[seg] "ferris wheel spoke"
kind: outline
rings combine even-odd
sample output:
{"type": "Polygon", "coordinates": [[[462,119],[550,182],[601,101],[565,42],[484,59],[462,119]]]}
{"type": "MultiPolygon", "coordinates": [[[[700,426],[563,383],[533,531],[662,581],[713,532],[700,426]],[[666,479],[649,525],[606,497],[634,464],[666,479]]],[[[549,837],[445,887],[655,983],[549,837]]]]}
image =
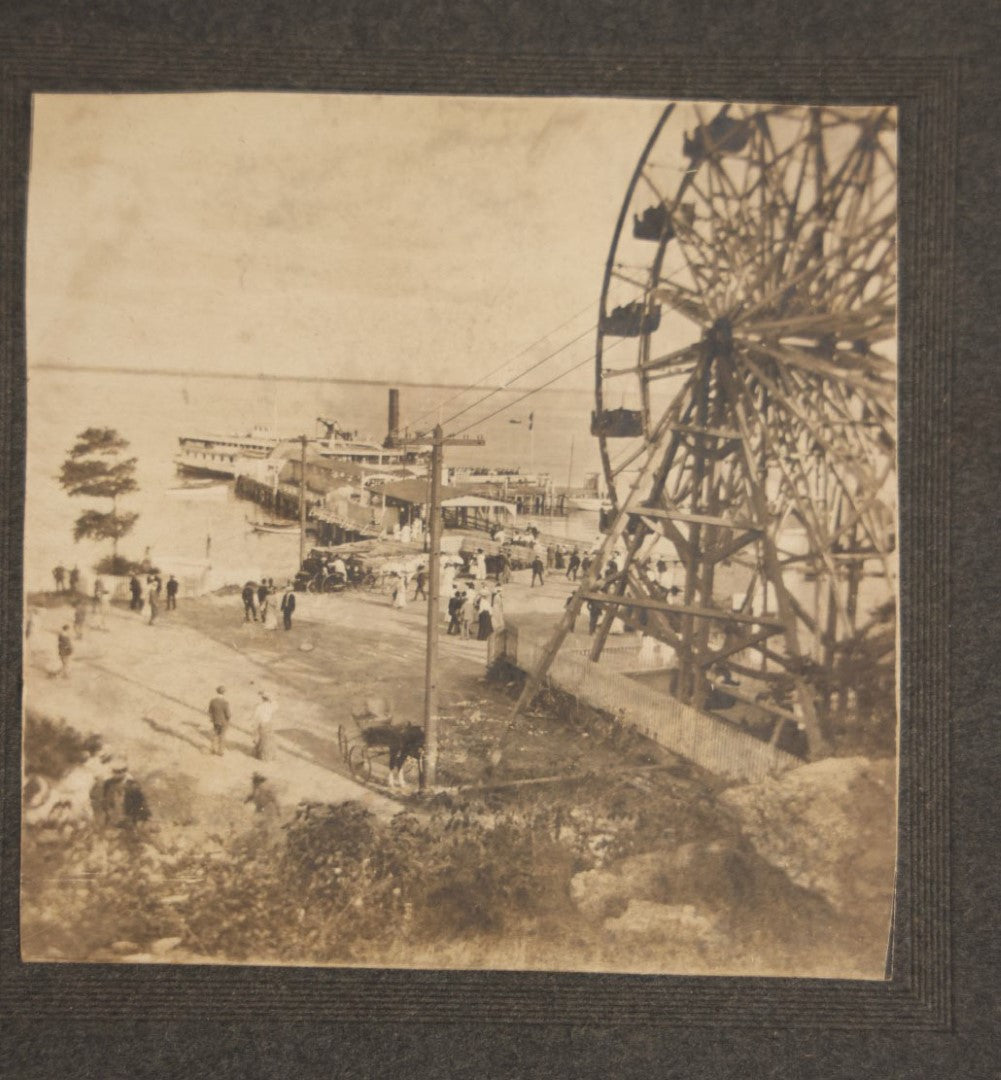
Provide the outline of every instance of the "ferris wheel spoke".
{"type": "Polygon", "coordinates": [[[706,192],[700,191],[693,179],[693,190],[697,191],[708,207],[709,212],[708,225],[709,235],[705,240],[704,249],[708,254],[708,258],[713,288],[714,307],[718,310],[724,309],[726,305],[725,286],[727,275],[724,271],[730,268],[732,256],[727,252],[725,261],[720,250],[726,246],[719,223],[720,218],[715,205],[716,194],[713,182],[713,174],[712,159],[710,159],[706,174],[706,192]]]}
{"type": "MultiPolygon", "coordinates": [[[[754,251],[759,237],[746,216],[745,201],[736,189],[721,162],[712,159],[709,164],[710,191],[715,192],[718,186],[712,181],[715,176],[719,188],[729,187],[729,195],[721,195],[720,200],[726,212],[714,227],[714,246],[723,248],[726,257],[723,269],[727,272],[720,277],[724,281],[729,280],[734,290],[739,291],[749,267],[754,265],[754,251]]],[[[724,284],[721,308],[726,309],[731,306],[730,288],[724,284]]]]}
{"type": "Polygon", "coordinates": [[[701,346],[700,343],[694,343],[657,358],[626,368],[608,370],[603,373],[604,378],[620,377],[626,375],[639,375],[646,378],[656,376],[661,378],[676,377],[679,373],[678,369],[697,360],[701,346]]]}
{"type": "MultiPolygon", "coordinates": [[[[787,423],[798,421],[827,453],[832,461],[842,456],[839,449],[824,434],[808,414],[805,408],[798,404],[775,379],[769,378],[745,352],[743,362],[762,384],[768,387],[775,402],[781,403],[787,418],[787,423]]],[[[857,462],[849,462],[849,467],[856,473],[863,484],[871,488],[873,484],[873,478],[864,465],[857,462]]],[[[778,381],[783,378],[783,371],[777,367],[776,372],[778,381]]]]}
{"type": "Polygon", "coordinates": [[[646,283],[640,279],[631,277],[627,272],[626,274],[620,265],[615,265],[611,271],[611,276],[620,281],[633,287],[641,292],[646,292],[646,283]]]}
{"type": "Polygon", "coordinates": [[[654,285],[652,292],[655,299],[661,300],[671,305],[671,308],[702,327],[706,326],[711,320],[710,312],[700,294],[676,283],[663,280],[654,285]]]}
{"type": "MultiPolygon", "coordinates": [[[[889,305],[864,304],[853,309],[821,311],[788,316],[780,319],[767,319],[751,322],[740,322],[740,332],[745,335],[754,335],[778,339],[793,337],[799,338],[806,337],[827,338],[832,336],[837,340],[848,341],[883,333],[895,327],[895,310],[889,305]]],[[[872,336],[870,340],[883,340],[878,336],[872,336]]]]}
{"type": "MultiPolygon", "coordinates": [[[[882,449],[886,449],[886,443],[889,442],[891,450],[896,448],[896,438],[880,420],[871,421],[878,429],[881,437],[873,440],[871,436],[865,436],[870,440],[867,444],[863,436],[867,422],[862,418],[855,417],[851,405],[851,400],[844,386],[836,383],[831,386],[835,409],[839,410],[847,430],[851,432],[853,439],[857,442],[860,452],[871,456],[874,451],[873,442],[880,444],[882,449]]],[[[866,411],[865,406],[869,404],[868,400],[857,399],[862,406],[862,410],[866,411]]]]}
{"type": "MultiPolygon", "coordinates": [[[[751,307],[739,312],[736,321],[742,324],[746,323],[756,314],[766,311],[786,298],[802,294],[806,288],[815,285],[822,272],[821,261],[805,262],[795,274],[787,278],[771,291],[757,299],[751,307]]],[[[894,229],[896,222],[895,209],[854,237],[846,239],[840,246],[829,253],[828,258],[846,257],[867,250],[894,229]]],[[[770,275],[770,267],[760,278],[765,281],[770,275]]],[[[781,264],[781,254],[774,261],[781,264]]]]}
{"type": "MultiPolygon", "coordinates": [[[[691,221],[678,212],[683,194],[691,190],[708,208],[711,229],[714,214],[712,198],[706,194],[697,181],[698,168],[693,167],[686,175],[677,195],[671,205],[671,217],[676,240],[692,280],[702,297],[705,307],[716,315],[719,307],[714,301],[716,289],[720,276],[718,272],[718,250],[711,237],[705,238],[698,231],[694,214],[691,221]]],[[[720,113],[725,116],[726,107],[720,113]]]]}
{"type": "Polygon", "coordinates": [[[792,346],[771,340],[764,343],[741,337],[739,341],[747,352],[767,361],[779,359],[825,379],[839,380],[875,396],[881,394],[892,396],[894,392],[892,378],[876,372],[872,366],[860,373],[843,369],[831,362],[792,346]]]}
{"type": "MultiPolygon", "coordinates": [[[[840,459],[833,455],[828,455],[825,464],[828,475],[837,484],[837,489],[850,505],[856,521],[868,537],[875,551],[883,552],[886,546],[879,536],[880,529],[874,527],[870,515],[859,507],[859,498],[879,494],[874,482],[861,481],[856,477],[850,479],[842,473],[852,471],[853,461],[849,459],[840,459]]],[[[873,506],[880,504],[878,498],[873,500],[873,506]]],[[[829,539],[829,546],[833,546],[833,539],[829,539]]]]}
{"type": "MultiPolygon", "coordinates": [[[[715,318],[718,312],[712,301],[712,278],[707,276],[708,263],[692,257],[689,253],[688,244],[679,230],[676,236],[678,247],[684,258],[686,267],[697,290],[698,301],[704,314],[700,319],[710,321],[715,318]]],[[[708,254],[700,250],[697,254],[708,260],[708,254]]],[[[655,287],[660,290],[665,284],[670,288],[672,283],[662,283],[655,287]]],[[[695,242],[701,246],[701,238],[695,242]]],[[[685,308],[679,308],[683,313],[685,308]]]]}
{"type": "MultiPolygon", "coordinates": [[[[797,517],[807,532],[812,546],[812,554],[823,562],[828,573],[833,578],[837,576],[837,570],[831,556],[832,541],[830,535],[829,523],[819,512],[811,479],[803,465],[801,452],[789,445],[788,432],[777,431],[773,440],[766,429],[764,433],[765,442],[769,444],[776,463],[786,482],[788,492],[796,509],[797,517]]],[[[839,606],[839,615],[847,632],[852,630],[846,608],[839,606]]]]}
{"type": "Polygon", "coordinates": [[[853,184],[858,182],[857,173],[871,163],[873,155],[868,150],[875,150],[875,139],[864,124],[839,169],[831,178],[824,193],[823,202],[829,221],[833,221],[847,191],[853,184]]]}
{"type": "Polygon", "coordinates": [[[893,303],[895,311],[896,283],[893,274],[896,261],[896,244],[893,235],[879,239],[871,249],[861,252],[850,261],[846,260],[836,281],[836,294],[831,303],[840,301],[844,306],[851,307],[862,302],[867,288],[873,281],[882,282],[882,286],[876,296],[870,296],[866,302],[887,305],[893,303]],[[860,260],[862,265],[856,265],[860,260]]]}
{"type": "MultiPolygon", "coordinates": [[[[872,513],[877,519],[885,509],[885,505],[877,492],[863,492],[860,498],[856,493],[856,504],[857,512],[853,511],[832,535],[832,543],[838,543],[860,525],[859,515],[872,513]]],[[[879,479],[882,484],[893,472],[892,466],[888,466],[879,479]]],[[[885,546],[889,546],[883,537],[885,546]]]]}

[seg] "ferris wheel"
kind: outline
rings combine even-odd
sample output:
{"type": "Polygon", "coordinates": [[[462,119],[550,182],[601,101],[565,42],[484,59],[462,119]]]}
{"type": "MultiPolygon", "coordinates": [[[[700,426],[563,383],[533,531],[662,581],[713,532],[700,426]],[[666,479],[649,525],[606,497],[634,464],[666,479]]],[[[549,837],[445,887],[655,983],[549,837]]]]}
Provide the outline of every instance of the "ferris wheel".
{"type": "Polygon", "coordinates": [[[666,107],[640,157],[616,224],[601,291],[592,433],[597,437],[610,501],[605,544],[575,602],[601,602],[603,614],[590,654],[599,659],[613,623],[627,610],[645,634],[664,642],[676,656],[673,693],[694,706],[704,705],[720,672],[737,674],[774,716],[795,718],[815,755],[827,748],[827,717],[839,692],[830,673],[879,612],[896,609],[896,124],[892,108],[731,105],[709,107],[686,103],[666,107]],[[669,578],[655,568],[673,565],[669,578]]]}

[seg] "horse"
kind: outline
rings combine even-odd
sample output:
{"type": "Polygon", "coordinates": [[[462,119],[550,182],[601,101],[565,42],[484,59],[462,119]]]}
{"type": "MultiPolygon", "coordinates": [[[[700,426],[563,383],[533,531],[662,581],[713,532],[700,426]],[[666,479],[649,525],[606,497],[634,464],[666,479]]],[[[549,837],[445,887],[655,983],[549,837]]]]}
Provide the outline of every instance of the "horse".
{"type": "Polygon", "coordinates": [[[408,722],[404,725],[384,724],[373,725],[361,729],[361,738],[368,748],[386,748],[389,752],[389,787],[404,787],[402,769],[408,759],[413,759],[421,769],[425,743],[425,733],[422,727],[408,722]]]}

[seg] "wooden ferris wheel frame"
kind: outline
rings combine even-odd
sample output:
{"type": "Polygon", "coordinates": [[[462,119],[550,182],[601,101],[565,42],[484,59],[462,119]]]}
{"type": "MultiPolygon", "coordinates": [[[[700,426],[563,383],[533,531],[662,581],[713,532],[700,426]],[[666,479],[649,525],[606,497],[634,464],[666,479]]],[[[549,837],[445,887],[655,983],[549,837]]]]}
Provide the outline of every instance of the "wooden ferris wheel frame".
{"type": "Polygon", "coordinates": [[[633,173],[616,223],[602,284],[593,425],[613,506],[604,541],[518,704],[531,698],[586,601],[604,610],[589,655],[599,660],[616,617],[626,611],[645,633],[671,646],[678,660],[672,693],[698,708],[705,704],[714,671],[736,672],[761,687],[754,700],[775,718],[774,738],[789,719],[805,731],[811,757],[827,751],[832,700],[831,672],[839,657],[869,629],[859,600],[862,580],[882,576],[883,602],[895,601],[895,374],[893,361],[877,350],[896,335],[895,159],[884,138],[894,130],[891,110],[723,105],[710,120],[694,106],[697,124],[683,142],[688,164],[673,196],[665,196],[651,160],[676,106],[670,105],[659,119],[633,173]],[[634,218],[634,237],[656,243],[645,274],[622,268],[623,229],[643,184],[656,203],[634,218]],[[657,580],[643,554],[664,543],[673,548],[685,579],[677,601],[657,580]],[[698,327],[698,339],[658,356],[655,342],[663,308],[698,327]],[[624,377],[639,389],[636,409],[607,410],[606,383],[624,377]],[[636,362],[618,370],[608,367],[608,339],[637,338],[636,362]],[[742,583],[741,604],[725,603],[718,584],[722,571],[742,583]],[[661,412],[654,404],[654,383],[673,378],[676,392],[661,412]],[[682,253],[685,282],[664,271],[669,247],[682,253]],[[618,281],[635,290],[631,302],[609,311],[618,281]],[[633,439],[621,461],[614,461],[610,445],[616,437],[633,439]],[[782,537],[793,530],[803,539],[805,551],[788,551],[782,537]],[[836,158],[833,133],[849,140],[836,158]],[[814,582],[812,601],[803,595],[806,580],[814,582]],[[876,183],[889,164],[889,185],[876,183]],[[772,129],[785,125],[785,144],[772,129]]]}

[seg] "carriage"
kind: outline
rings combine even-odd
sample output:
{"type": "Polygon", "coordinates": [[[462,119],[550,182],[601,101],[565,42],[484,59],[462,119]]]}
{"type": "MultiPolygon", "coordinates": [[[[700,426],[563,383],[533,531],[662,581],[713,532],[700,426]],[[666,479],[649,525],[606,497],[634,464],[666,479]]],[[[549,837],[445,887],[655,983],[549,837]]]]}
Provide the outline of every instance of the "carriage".
{"type": "Polygon", "coordinates": [[[333,547],[314,547],[308,554],[294,580],[294,588],[298,591],[317,593],[336,593],[348,588],[375,587],[378,583],[378,576],[367,564],[354,553],[344,553],[333,547]],[[334,562],[339,556],[346,567],[343,573],[334,567],[334,562]]]}
{"type": "Polygon", "coordinates": [[[378,780],[390,787],[411,787],[419,785],[423,779],[424,757],[424,729],[409,722],[395,723],[386,699],[368,699],[352,707],[350,723],[338,725],[338,748],[353,777],[362,781],[378,780]]]}

